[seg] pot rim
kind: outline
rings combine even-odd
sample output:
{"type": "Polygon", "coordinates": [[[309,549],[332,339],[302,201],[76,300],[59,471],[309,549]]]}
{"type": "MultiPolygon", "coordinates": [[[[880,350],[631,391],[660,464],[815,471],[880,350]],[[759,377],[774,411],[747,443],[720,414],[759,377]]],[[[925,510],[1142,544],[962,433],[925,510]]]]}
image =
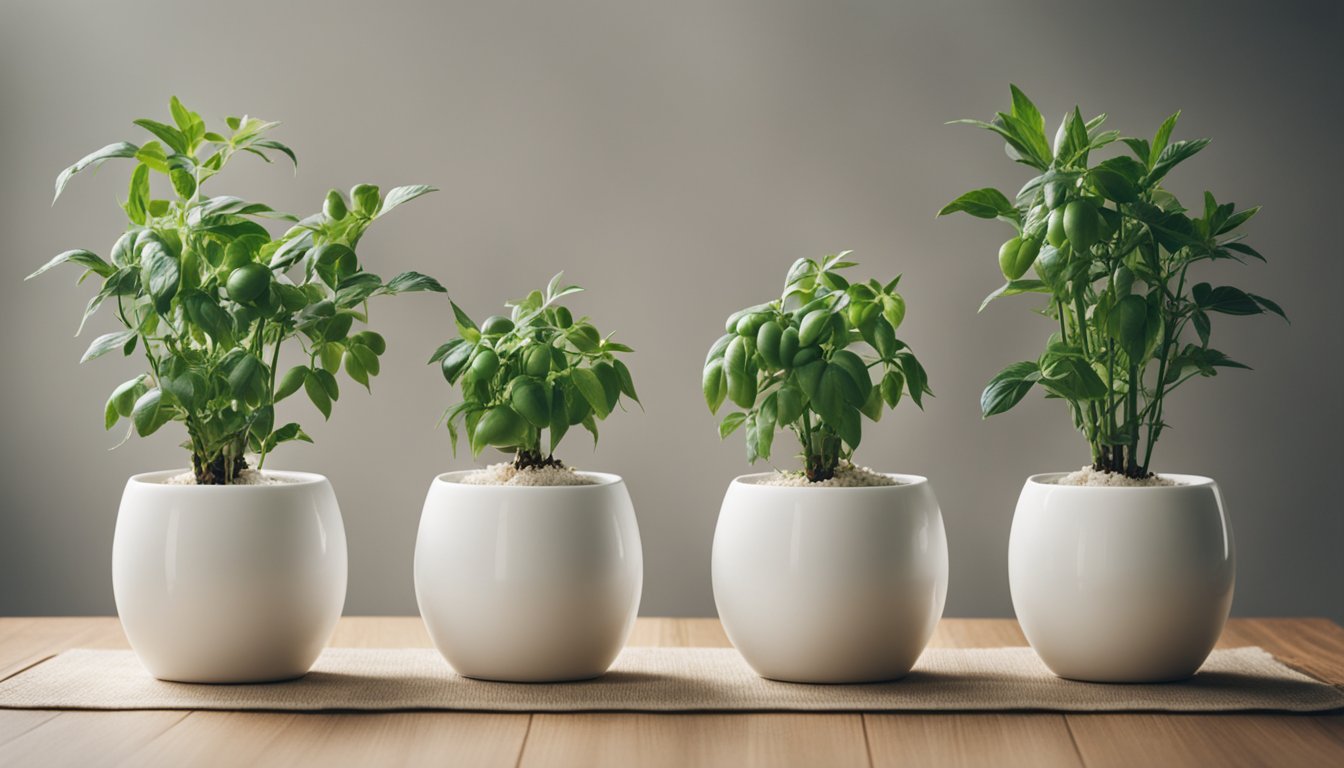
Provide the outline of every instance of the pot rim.
{"type": "Polygon", "coordinates": [[[288,488],[304,488],[328,482],[328,478],[321,474],[302,471],[280,470],[260,470],[263,475],[285,478],[287,482],[270,485],[190,485],[166,484],[164,480],[192,470],[183,467],[182,469],[159,470],[135,474],[129,478],[128,483],[141,486],[187,492],[204,492],[275,491],[288,488]]]}
{"type": "Polygon", "coordinates": [[[469,484],[460,482],[460,478],[477,471],[481,468],[466,469],[441,473],[434,478],[433,483],[475,490],[498,490],[531,492],[538,491],[580,491],[606,488],[624,483],[623,478],[617,474],[591,471],[575,470],[576,474],[595,480],[594,483],[579,485],[501,485],[469,484]]]}
{"type": "Polygon", "coordinates": [[[1069,472],[1048,472],[1030,475],[1026,481],[1027,485],[1035,485],[1058,489],[1064,489],[1080,491],[1131,492],[1168,491],[1191,488],[1210,487],[1216,485],[1216,481],[1209,477],[1189,474],[1160,472],[1154,474],[1176,481],[1176,485],[1162,486],[1088,486],[1060,485],[1055,481],[1069,474],[1069,472]]]}
{"type": "Polygon", "coordinates": [[[758,480],[774,476],[778,472],[762,472],[740,475],[734,478],[730,485],[753,489],[765,492],[789,492],[801,490],[808,492],[824,491],[839,492],[892,492],[898,490],[915,488],[930,484],[928,478],[920,475],[882,472],[878,474],[894,479],[899,484],[882,486],[823,486],[819,487],[799,486],[781,486],[763,485],[758,480]]]}

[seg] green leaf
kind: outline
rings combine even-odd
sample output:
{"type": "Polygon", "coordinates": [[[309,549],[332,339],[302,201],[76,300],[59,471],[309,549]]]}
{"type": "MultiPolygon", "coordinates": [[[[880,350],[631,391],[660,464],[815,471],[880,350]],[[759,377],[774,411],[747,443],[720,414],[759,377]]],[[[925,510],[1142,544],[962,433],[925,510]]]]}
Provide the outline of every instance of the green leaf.
{"type": "Polygon", "coordinates": [[[176,152],[185,155],[190,154],[187,140],[185,134],[176,128],[150,119],[136,119],[131,122],[153,134],[176,152]]]}
{"type": "Polygon", "coordinates": [[[620,360],[614,360],[612,364],[617,374],[621,392],[635,402],[640,403],[633,383],[632,376],[626,364],[620,360]]]}
{"type": "Polygon", "coordinates": [[[761,458],[767,459],[770,458],[777,421],[777,393],[772,393],[764,399],[756,415],[755,452],[761,458]]]}
{"type": "Polygon", "coordinates": [[[593,410],[600,418],[604,418],[610,413],[605,389],[595,372],[587,368],[576,368],[571,370],[571,379],[578,391],[593,410]]]}
{"type": "Polygon", "coordinates": [[[291,161],[293,167],[297,170],[298,163],[296,155],[293,150],[286,145],[276,140],[265,138],[255,140],[250,143],[252,147],[260,147],[275,150],[280,152],[287,156],[291,161]]]}
{"type": "Polygon", "coordinates": [[[81,363],[97,358],[115,349],[125,349],[134,342],[137,337],[136,331],[131,330],[126,330],[103,334],[96,338],[91,344],[80,360],[81,363]]]}
{"type": "Polygon", "coordinates": [[[719,434],[721,439],[725,439],[745,423],[748,414],[741,412],[732,412],[725,417],[719,426],[719,434]]]}
{"type": "Polygon", "coordinates": [[[861,441],[862,427],[859,408],[848,406],[841,412],[839,420],[835,425],[840,437],[852,450],[857,449],[861,441]]]}
{"type": "Polygon", "coordinates": [[[1042,383],[1047,389],[1063,398],[1074,401],[1083,401],[1103,398],[1108,392],[1106,385],[1085,359],[1076,355],[1052,355],[1048,352],[1041,364],[1042,383]]]}
{"type": "Polygon", "coordinates": [[[702,394],[711,413],[716,413],[726,398],[727,393],[726,380],[723,368],[723,358],[712,359],[704,368],[702,375],[702,394]]]}
{"type": "MultiPolygon", "coordinates": [[[[1050,290],[1043,281],[1032,279],[1020,279],[1008,282],[987,296],[979,307],[979,311],[983,311],[987,305],[996,299],[1003,297],[1027,293],[1050,293],[1050,290]]],[[[1057,251],[1051,246],[1044,246],[1041,251],[1042,255],[1048,250],[1057,255],[1057,251]]],[[[1042,257],[1038,256],[1038,260],[1042,257]]]]}
{"type": "Polygon", "coordinates": [[[217,344],[229,345],[233,338],[234,325],[231,316],[211,298],[200,291],[191,291],[180,300],[190,320],[213,339],[217,344]]]}
{"type": "Polygon", "coordinates": [[[980,400],[983,419],[1009,410],[1021,401],[1040,377],[1040,369],[1036,361],[1023,361],[1008,366],[993,378],[982,393],[980,400]]]}
{"type": "Polygon", "coordinates": [[[227,376],[230,390],[235,397],[240,400],[246,400],[257,390],[263,371],[263,366],[256,356],[249,353],[239,357],[233,365],[227,376]]]}
{"type": "Polygon", "coordinates": [[[1017,86],[1010,84],[1012,99],[1012,115],[1021,127],[1017,134],[1032,148],[1035,157],[1048,162],[1051,152],[1044,133],[1044,121],[1042,115],[1034,104],[1017,86]]]}
{"type": "Polygon", "coordinates": [[[855,389],[851,394],[854,398],[850,404],[858,408],[866,402],[873,387],[870,374],[866,365],[858,355],[848,350],[841,349],[833,353],[831,360],[832,365],[839,368],[848,374],[855,385],[855,389]]]}
{"type": "Polygon", "coordinates": [[[450,302],[454,313],[455,323],[460,336],[465,339],[474,343],[480,339],[480,332],[478,327],[455,302],[450,302]]]}
{"type": "Polygon", "coordinates": [[[180,279],[180,271],[177,259],[172,256],[160,241],[156,239],[147,242],[141,252],[142,283],[146,286],[154,302],[155,310],[161,315],[166,315],[170,309],[172,300],[178,290],[180,279]]]}
{"type": "Polygon", "coordinates": [[[382,206],[377,215],[381,217],[399,205],[430,193],[438,191],[436,187],[425,185],[413,185],[409,186],[401,186],[391,189],[384,198],[382,206]]]}
{"type": "Polygon", "coordinates": [[[113,390],[105,406],[105,428],[110,430],[121,417],[128,417],[132,414],[135,402],[146,390],[145,383],[147,376],[140,375],[123,383],[113,390]]]}
{"type": "Polygon", "coordinates": [[[1142,158],[1150,169],[1157,163],[1159,157],[1167,147],[1172,133],[1181,113],[1179,110],[1166,118],[1158,130],[1146,155],[1142,158]]]}
{"type": "Polygon", "coordinates": [[[901,398],[905,387],[904,373],[898,368],[889,368],[883,376],[880,389],[883,400],[889,408],[895,409],[901,398]]]}
{"type": "Polygon", "coordinates": [[[435,279],[426,275],[417,272],[409,271],[397,275],[389,281],[385,287],[388,293],[395,294],[424,291],[429,291],[441,293],[445,293],[446,289],[435,279]]]}
{"type": "Polygon", "coordinates": [[[922,399],[924,395],[932,393],[928,386],[928,379],[926,371],[914,356],[908,352],[898,355],[897,359],[902,369],[909,394],[916,406],[922,409],[922,399]]]}
{"type": "Polygon", "coordinates": [[[91,167],[95,168],[107,159],[118,158],[131,158],[135,157],[139,149],[136,145],[125,142],[117,142],[106,146],[87,155],[61,172],[56,179],[53,203],[58,199],[71,178],[77,173],[91,167]]]}
{"type": "Polygon", "coordinates": [[[151,388],[137,399],[133,407],[131,417],[135,430],[141,437],[151,435],[169,419],[162,412],[167,410],[160,407],[162,394],[158,388],[151,388]]]}
{"type": "Polygon", "coordinates": [[[1146,169],[1142,164],[1127,156],[1120,156],[1104,161],[1088,171],[1087,178],[1105,198],[1120,203],[1130,203],[1138,200],[1141,185],[1146,169]]]}
{"type": "Polygon", "coordinates": [[[983,188],[965,193],[941,209],[937,215],[941,216],[956,212],[965,212],[973,216],[986,219],[993,219],[1001,216],[1015,220],[1019,217],[1019,212],[1003,194],[994,188],[983,188]]]}
{"type": "Polygon", "coordinates": [[[285,373],[279,381],[273,399],[276,403],[295,393],[305,382],[311,370],[306,366],[295,366],[285,373]]]}
{"type": "Polygon", "coordinates": [[[332,408],[331,399],[328,395],[322,383],[316,375],[317,371],[312,371],[304,378],[304,388],[309,398],[323,415],[325,419],[329,419],[332,408]]]}
{"type": "Polygon", "coordinates": [[[1167,146],[1160,154],[1148,175],[1148,183],[1153,184],[1162,178],[1177,165],[1200,151],[1209,143],[1209,139],[1198,139],[1189,141],[1177,141],[1167,146]]]}
{"type": "MultiPolygon", "coordinates": [[[[1265,310],[1252,296],[1236,288],[1228,286],[1212,287],[1207,283],[1198,283],[1192,287],[1192,295],[1197,306],[1206,311],[1243,316],[1260,314],[1265,310]]],[[[1281,309],[1276,313],[1283,315],[1281,309]]]]}
{"type": "Polygon", "coordinates": [[[26,277],[25,280],[34,278],[57,266],[68,262],[78,264],[105,278],[116,272],[116,268],[92,252],[81,249],[75,249],[60,253],[44,265],[26,277]]]}
{"type": "Polygon", "coordinates": [[[149,201],[149,184],[148,180],[149,168],[144,164],[140,162],[133,171],[129,186],[128,197],[124,205],[128,217],[132,222],[143,226],[147,221],[149,201]]]}

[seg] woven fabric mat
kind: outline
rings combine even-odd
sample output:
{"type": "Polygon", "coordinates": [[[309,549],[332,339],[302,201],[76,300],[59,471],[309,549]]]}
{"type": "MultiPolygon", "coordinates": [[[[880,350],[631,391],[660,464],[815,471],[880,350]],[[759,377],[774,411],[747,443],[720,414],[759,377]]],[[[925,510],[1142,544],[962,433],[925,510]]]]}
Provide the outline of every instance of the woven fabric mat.
{"type": "Polygon", "coordinates": [[[119,710],[160,709],[299,711],[453,710],[550,712],[571,711],[985,711],[989,710],[1225,712],[1230,711],[1322,711],[1344,707],[1344,691],[1291,670],[1257,646],[1214,651],[1198,675],[1188,682],[1151,685],[1103,685],[1062,680],[1052,675],[1030,648],[928,649],[908,677],[892,683],[857,685],[803,685],[760,679],[733,649],[627,647],[606,676],[592,681],[556,684],[515,684],[477,681],[457,676],[434,649],[327,649],[308,675],[296,681],[256,685],[198,685],[162,682],[149,677],[131,651],[77,649],[64,652],[0,683],[0,708],[119,710]]]}

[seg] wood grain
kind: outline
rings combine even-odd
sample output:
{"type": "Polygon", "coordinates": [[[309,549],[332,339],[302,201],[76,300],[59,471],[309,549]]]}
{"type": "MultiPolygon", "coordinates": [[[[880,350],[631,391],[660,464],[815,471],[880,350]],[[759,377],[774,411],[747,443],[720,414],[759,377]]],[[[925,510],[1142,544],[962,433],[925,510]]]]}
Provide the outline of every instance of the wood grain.
{"type": "Polygon", "coordinates": [[[962,714],[864,715],[873,763],[878,768],[894,768],[898,766],[989,766],[1034,768],[1073,767],[1084,765],[1074,745],[1064,717],[1057,714],[1017,714],[976,713],[962,714]]]}
{"type": "MultiPolygon", "coordinates": [[[[0,765],[45,766],[375,765],[597,766],[612,765],[694,766],[811,765],[1089,766],[1136,765],[1344,765],[1344,716],[1103,714],[1077,715],[1008,713],[914,714],[505,714],[438,712],[343,714],[184,712],[69,712],[0,710],[0,765]]],[[[1238,619],[1230,622],[1219,646],[1261,645],[1291,666],[1337,685],[1344,685],[1344,628],[1321,619],[1238,619]]],[[[0,618],[0,679],[70,647],[126,648],[126,640],[115,617],[84,618],[0,618]]],[[[431,643],[418,617],[346,617],[339,623],[331,645],[350,647],[429,647],[431,643]]],[[[639,619],[629,642],[633,645],[726,647],[730,645],[717,619],[639,619]]],[[[1014,621],[946,619],[940,624],[931,644],[943,647],[995,647],[1027,644],[1014,621]]]]}

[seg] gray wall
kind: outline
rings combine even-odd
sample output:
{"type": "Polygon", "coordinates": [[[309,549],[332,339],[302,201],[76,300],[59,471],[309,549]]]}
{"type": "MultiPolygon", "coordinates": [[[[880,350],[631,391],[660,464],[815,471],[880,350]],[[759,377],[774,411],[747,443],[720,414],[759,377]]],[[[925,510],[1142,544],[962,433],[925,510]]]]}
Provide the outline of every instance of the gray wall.
{"type": "MultiPolygon", "coordinates": [[[[774,297],[791,260],[852,247],[869,276],[903,272],[910,313],[901,333],[926,362],[937,397],[922,413],[906,405],[867,433],[860,459],[874,467],[929,475],[944,506],[953,556],[948,615],[1010,615],[1005,550],[1014,500],[1026,474],[1080,466],[1086,450],[1060,405],[1033,397],[1015,412],[983,422],[976,407],[981,385],[1005,363],[1037,355],[1049,328],[1022,299],[975,313],[981,298],[999,284],[994,256],[1005,230],[973,219],[935,220],[934,211],[961,191],[990,183],[1012,190],[1027,177],[986,134],[942,123],[1006,106],[1010,79],[1034,96],[1053,124],[1077,100],[1087,114],[1108,110],[1117,129],[1148,136],[1167,113],[1184,108],[1180,137],[1214,136],[1216,142],[1172,179],[1176,192],[1265,205],[1249,232],[1271,264],[1222,267],[1215,277],[1279,299],[1294,320],[1218,318],[1215,344],[1258,369],[1191,385],[1171,402],[1172,429],[1159,449],[1159,469],[1213,475],[1223,484],[1241,550],[1236,612],[1257,615],[1322,614],[1344,620],[1341,505],[1341,248],[1339,244],[1342,15],[1335,4],[1054,3],[321,3],[237,3],[7,3],[0,13],[0,193],[3,426],[0,461],[0,614],[111,613],[110,543],[119,492],[129,473],[184,464],[175,429],[107,451],[121,436],[101,429],[105,393],[139,368],[115,356],[78,366],[87,339],[70,338],[90,288],[72,289],[73,271],[25,284],[21,277],[56,251],[81,245],[106,253],[120,229],[126,165],[77,179],[58,206],[49,207],[52,177],[70,161],[109,141],[137,136],[131,118],[164,115],[170,93],[212,118],[243,111],[286,123],[277,135],[299,150],[301,171],[241,160],[229,191],[302,213],[315,209],[329,186],[430,182],[444,191],[401,210],[366,237],[363,258],[386,273],[414,267],[439,276],[468,310],[482,316],[564,269],[589,291],[574,304],[638,350],[630,362],[647,408],[609,419],[596,452],[578,435],[564,445],[570,463],[624,474],[636,502],[646,550],[645,614],[712,615],[708,557],[720,497],[731,477],[747,470],[738,439],[721,444],[697,391],[700,362],[729,310],[774,297]]],[[[372,398],[349,386],[330,424],[299,398],[285,407],[318,441],[278,453],[275,465],[327,473],[341,497],[350,543],[349,613],[414,613],[410,560],[422,495],[434,473],[470,465],[433,426],[451,393],[425,357],[453,331],[443,297],[415,296],[374,305],[376,325],[392,342],[372,398]]]]}

